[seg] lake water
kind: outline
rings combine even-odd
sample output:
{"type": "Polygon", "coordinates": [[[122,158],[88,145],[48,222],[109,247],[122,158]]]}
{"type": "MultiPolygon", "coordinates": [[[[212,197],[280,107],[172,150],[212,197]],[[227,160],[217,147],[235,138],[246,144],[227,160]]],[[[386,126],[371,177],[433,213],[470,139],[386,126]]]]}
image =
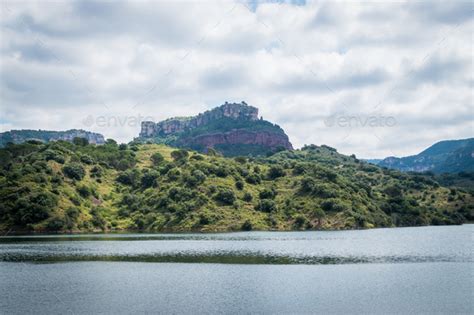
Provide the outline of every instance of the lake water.
{"type": "Polygon", "coordinates": [[[158,313],[169,314],[225,314],[256,313],[274,314],[301,313],[388,313],[419,314],[474,313],[474,256],[473,251],[474,225],[429,227],[320,232],[251,232],[216,234],[119,234],[97,235],[0,237],[0,313],[11,314],[98,314],[158,313]]]}

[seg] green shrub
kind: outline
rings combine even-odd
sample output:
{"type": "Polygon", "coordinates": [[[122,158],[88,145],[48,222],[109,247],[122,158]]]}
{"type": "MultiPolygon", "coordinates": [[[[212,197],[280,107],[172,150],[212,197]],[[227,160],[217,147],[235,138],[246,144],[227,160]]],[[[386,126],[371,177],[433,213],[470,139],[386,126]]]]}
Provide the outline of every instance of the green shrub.
{"type": "Polygon", "coordinates": [[[152,154],[150,158],[153,164],[156,166],[160,165],[164,160],[164,158],[161,153],[157,152],[153,154],[152,154]]]}
{"type": "Polygon", "coordinates": [[[277,209],[275,201],[274,201],[270,199],[261,199],[256,207],[256,210],[269,213],[272,212],[276,211],[277,209]]]}
{"type": "Polygon", "coordinates": [[[239,180],[235,182],[235,185],[238,190],[243,190],[244,186],[244,182],[240,180],[239,180]]]}
{"type": "Polygon", "coordinates": [[[75,180],[82,180],[82,179],[85,175],[85,171],[82,165],[78,163],[70,163],[63,166],[62,170],[65,176],[75,180]]]}
{"type": "Polygon", "coordinates": [[[217,193],[214,197],[215,200],[224,204],[229,205],[233,205],[236,200],[236,198],[233,190],[226,188],[219,188],[217,193]]]}
{"type": "Polygon", "coordinates": [[[246,220],[242,225],[241,229],[244,231],[251,231],[253,228],[253,226],[251,222],[249,221],[251,220],[246,220]]]}
{"type": "Polygon", "coordinates": [[[277,178],[285,176],[285,173],[284,168],[278,165],[273,165],[275,166],[271,166],[269,170],[267,175],[269,179],[273,180],[277,178]]]}
{"type": "Polygon", "coordinates": [[[247,192],[245,192],[243,196],[243,201],[247,202],[251,202],[253,199],[253,197],[251,193],[247,192]]]}
{"type": "Polygon", "coordinates": [[[152,187],[156,187],[158,183],[158,179],[160,175],[159,172],[152,170],[151,171],[145,172],[142,177],[141,180],[141,187],[145,189],[148,188],[152,187]]]}

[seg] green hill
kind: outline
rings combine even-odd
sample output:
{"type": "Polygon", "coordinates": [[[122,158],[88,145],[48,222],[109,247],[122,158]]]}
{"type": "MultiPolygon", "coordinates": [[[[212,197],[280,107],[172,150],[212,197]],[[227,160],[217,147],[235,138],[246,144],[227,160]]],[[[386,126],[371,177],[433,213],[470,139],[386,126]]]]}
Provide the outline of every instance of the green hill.
{"type": "Polygon", "coordinates": [[[445,173],[470,172],[474,172],[474,137],[469,139],[441,141],[433,145],[417,155],[400,158],[393,157],[389,157],[375,164],[382,167],[386,167],[403,171],[409,171],[422,172],[429,171],[440,174],[445,173]]]}
{"type": "Polygon", "coordinates": [[[62,141],[48,143],[28,142],[21,144],[11,144],[0,150],[0,230],[14,232],[72,231],[77,232],[127,230],[160,231],[221,231],[244,230],[343,229],[438,224],[459,224],[472,220],[473,196],[464,189],[443,187],[429,175],[415,175],[380,168],[340,154],[328,146],[308,146],[300,150],[280,152],[269,157],[252,159],[242,157],[226,158],[219,156],[211,149],[207,155],[156,144],[141,144],[119,145],[111,139],[103,145],[97,146],[78,141],[74,143],[62,141]]]}

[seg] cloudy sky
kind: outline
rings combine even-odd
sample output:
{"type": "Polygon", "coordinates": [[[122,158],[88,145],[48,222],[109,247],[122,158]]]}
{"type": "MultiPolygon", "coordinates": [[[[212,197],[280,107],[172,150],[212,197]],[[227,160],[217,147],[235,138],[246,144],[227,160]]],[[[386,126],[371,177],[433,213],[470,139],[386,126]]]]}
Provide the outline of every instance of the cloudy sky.
{"type": "Polygon", "coordinates": [[[368,158],[414,154],[438,140],[473,137],[473,3],[468,1],[383,2],[275,2],[154,1],[113,2],[107,1],[1,1],[0,24],[0,131],[22,128],[56,130],[79,128],[100,132],[105,136],[125,142],[138,135],[141,120],[159,120],[172,116],[193,115],[228,101],[244,101],[259,108],[263,117],[283,127],[296,148],[308,143],[332,145],[342,152],[368,158]]]}

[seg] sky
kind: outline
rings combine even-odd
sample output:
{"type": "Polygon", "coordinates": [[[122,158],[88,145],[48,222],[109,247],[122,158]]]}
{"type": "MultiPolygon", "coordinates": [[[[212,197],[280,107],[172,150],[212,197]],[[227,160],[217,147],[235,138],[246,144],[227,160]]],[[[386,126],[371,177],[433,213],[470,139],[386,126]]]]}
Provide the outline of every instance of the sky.
{"type": "Polygon", "coordinates": [[[159,121],[173,116],[190,116],[228,102],[245,102],[258,108],[263,118],[282,126],[296,148],[309,144],[326,144],[336,148],[339,152],[365,158],[412,155],[441,140],[473,137],[474,126],[473,87],[473,1],[380,2],[357,1],[239,1],[139,1],[1,1],[0,20],[0,131],[20,129],[64,130],[73,128],[91,130],[122,142],[130,141],[139,134],[141,120],[159,121]]]}

